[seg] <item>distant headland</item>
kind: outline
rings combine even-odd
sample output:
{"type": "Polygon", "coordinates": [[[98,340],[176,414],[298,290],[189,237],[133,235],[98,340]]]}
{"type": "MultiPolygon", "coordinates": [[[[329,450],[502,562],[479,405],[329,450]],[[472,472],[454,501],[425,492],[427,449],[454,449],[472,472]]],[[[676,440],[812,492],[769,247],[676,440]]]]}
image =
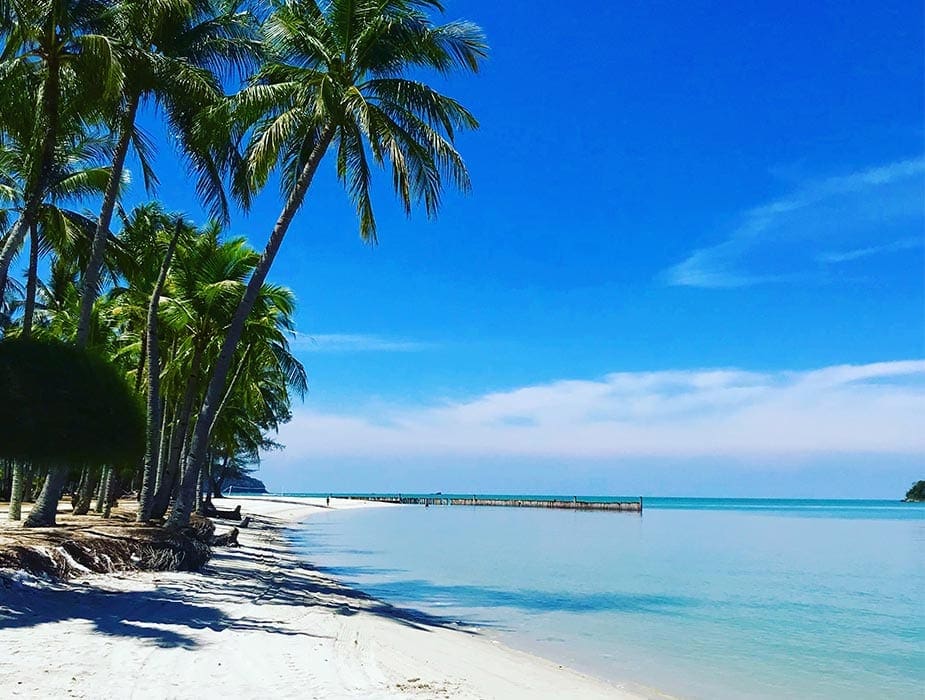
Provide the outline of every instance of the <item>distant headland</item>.
{"type": "Polygon", "coordinates": [[[242,475],[225,480],[221,487],[222,491],[225,495],[247,493],[268,493],[265,484],[260,480],[250,476],[242,475]]]}
{"type": "Polygon", "coordinates": [[[904,499],[904,502],[925,502],[925,480],[919,480],[908,490],[904,499]]]}

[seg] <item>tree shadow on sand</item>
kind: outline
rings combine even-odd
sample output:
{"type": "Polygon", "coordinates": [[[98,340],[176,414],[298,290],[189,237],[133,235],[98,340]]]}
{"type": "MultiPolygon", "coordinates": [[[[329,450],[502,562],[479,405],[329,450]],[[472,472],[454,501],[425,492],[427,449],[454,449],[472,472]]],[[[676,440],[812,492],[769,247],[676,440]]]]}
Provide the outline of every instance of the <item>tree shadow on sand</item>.
{"type": "Polygon", "coordinates": [[[5,592],[0,602],[0,630],[32,627],[43,624],[71,620],[83,620],[93,625],[95,630],[106,635],[132,637],[162,648],[179,647],[192,649],[198,645],[195,639],[183,631],[209,629],[218,632],[229,630],[255,630],[280,634],[314,637],[318,635],[288,630],[256,620],[230,617],[218,608],[186,601],[182,592],[158,590],[109,592],[90,587],[82,588],[69,586],[43,589],[23,589],[5,592]]]}

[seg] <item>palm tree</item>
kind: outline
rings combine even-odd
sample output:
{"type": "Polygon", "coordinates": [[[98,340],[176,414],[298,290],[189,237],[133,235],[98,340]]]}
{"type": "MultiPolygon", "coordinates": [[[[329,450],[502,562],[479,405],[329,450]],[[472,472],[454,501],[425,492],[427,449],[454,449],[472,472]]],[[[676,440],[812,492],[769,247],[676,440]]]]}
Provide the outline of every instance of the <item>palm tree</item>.
{"type": "Polygon", "coordinates": [[[254,24],[251,14],[238,10],[239,2],[221,2],[211,0],[121,0],[113,11],[111,29],[119,47],[119,56],[124,76],[116,121],[111,128],[117,139],[112,158],[112,174],[106,190],[97,224],[90,261],[85,270],[82,284],[81,307],[77,338],[78,345],[85,342],[92,305],[98,293],[99,276],[126,156],[131,144],[139,156],[147,185],[153,184],[155,177],[148,163],[149,147],[135,124],[138,109],[147,99],[162,108],[168,122],[180,140],[194,169],[200,173],[200,193],[224,212],[226,205],[215,169],[191,139],[190,129],[192,114],[222,97],[220,78],[247,66],[257,54],[258,44],[253,40],[254,24]]]}
{"type": "MultiPolygon", "coordinates": [[[[139,379],[145,353],[147,356],[148,374],[146,412],[147,427],[146,436],[146,450],[144,459],[137,520],[146,521],[150,518],[160,451],[162,408],[160,389],[160,378],[161,368],[158,332],[158,316],[160,301],[175,250],[182,235],[188,232],[188,227],[178,215],[172,223],[172,231],[169,236],[150,295],[150,300],[147,306],[144,341],[142,345],[142,361],[139,365],[139,379]]],[[[159,232],[155,232],[152,248],[159,250],[159,232]]]]}
{"type": "Polygon", "coordinates": [[[34,130],[32,169],[26,181],[24,204],[21,215],[8,234],[0,251],[0,278],[5,277],[13,257],[36,219],[51,177],[62,125],[80,115],[83,120],[92,121],[99,116],[98,110],[106,97],[118,91],[121,80],[121,72],[113,44],[102,29],[105,23],[108,3],[103,0],[0,0],[0,39],[3,43],[0,60],[0,125],[4,128],[23,119],[23,114],[35,114],[39,125],[34,130]],[[18,108],[24,94],[39,96],[25,113],[18,108]]]}
{"type": "MultiPolygon", "coordinates": [[[[79,124],[68,124],[55,150],[47,186],[35,217],[30,226],[30,244],[25,296],[20,334],[27,338],[31,333],[35,307],[37,267],[41,255],[52,251],[56,256],[86,260],[92,233],[92,221],[81,213],[65,206],[101,194],[110,175],[109,168],[99,165],[108,141],[106,136],[84,131],[79,124]]],[[[16,215],[22,218],[35,152],[31,149],[38,124],[35,120],[21,119],[17,124],[8,124],[0,137],[0,221],[9,219],[16,215]]]]}
{"type": "Polygon", "coordinates": [[[160,302],[162,323],[165,333],[174,342],[170,362],[165,364],[165,389],[174,401],[173,422],[169,427],[170,439],[151,513],[155,517],[161,517],[167,509],[181,466],[181,458],[188,444],[189,428],[208,376],[208,369],[217,353],[222,330],[227,324],[257,260],[257,255],[246,243],[244,238],[221,240],[222,231],[217,223],[205,227],[179,251],[160,302]]]}
{"type": "MultiPolygon", "coordinates": [[[[236,455],[247,455],[250,461],[258,463],[260,450],[279,446],[266,434],[290,419],[291,391],[302,397],[307,390],[306,370],[291,353],[288,337],[294,334],[293,318],[295,303],[291,290],[265,283],[245,326],[239,350],[235,355],[234,367],[210,429],[210,451],[230,458],[236,455]]],[[[212,479],[210,459],[202,481],[209,483],[212,479]]]]}
{"type": "MultiPolygon", "coordinates": [[[[64,208],[60,205],[68,200],[77,200],[100,191],[109,174],[107,169],[98,167],[95,162],[99,152],[100,139],[79,132],[68,134],[56,150],[44,198],[30,227],[29,259],[26,278],[25,297],[19,335],[27,340],[32,334],[35,315],[39,256],[53,249],[57,255],[75,256],[83,241],[87,241],[88,219],[77,212],[64,208]]],[[[29,175],[33,170],[31,162],[36,154],[30,150],[37,122],[23,118],[17,125],[9,125],[0,138],[0,201],[11,208],[2,210],[2,219],[8,219],[10,212],[18,209],[21,215],[29,175]]],[[[17,462],[13,466],[13,485],[9,512],[11,520],[18,520],[20,516],[24,464],[17,462]]]]}
{"type": "Polygon", "coordinates": [[[375,242],[376,230],[370,196],[371,164],[390,162],[395,190],[408,213],[415,203],[422,203],[429,216],[437,212],[445,177],[464,190],[470,186],[466,169],[452,142],[457,130],[477,127],[477,121],[460,103],[407,76],[428,68],[444,75],[458,69],[476,72],[488,49],[480,29],[467,21],[434,25],[427,12],[444,10],[438,0],[275,0],[262,30],[269,57],[248,86],[227,105],[238,135],[249,134],[251,138],[245,154],[246,167],[235,189],[245,202],[249,192],[263,187],[273,169],[280,168],[285,203],[225,335],[194,430],[182,487],[168,522],[171,527],[185,526],[194,505],[191,498],[209,447],[209,433],[222,398],[238,341],[282,242],[328,149],[335,148],[337,173],[356,206],[362,238],[375,242]]]}

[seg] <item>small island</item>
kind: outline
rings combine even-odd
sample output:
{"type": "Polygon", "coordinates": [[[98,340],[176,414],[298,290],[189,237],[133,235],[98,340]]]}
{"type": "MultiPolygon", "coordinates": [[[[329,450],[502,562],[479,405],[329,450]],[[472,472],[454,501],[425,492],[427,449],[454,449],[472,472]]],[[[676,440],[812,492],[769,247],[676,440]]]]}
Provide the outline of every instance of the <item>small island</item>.
{"type": "Polygon", "coordinates": [[[919,480],[908,490],[904,499],[904,502],[925,502],[925,480],[919,480]]]}

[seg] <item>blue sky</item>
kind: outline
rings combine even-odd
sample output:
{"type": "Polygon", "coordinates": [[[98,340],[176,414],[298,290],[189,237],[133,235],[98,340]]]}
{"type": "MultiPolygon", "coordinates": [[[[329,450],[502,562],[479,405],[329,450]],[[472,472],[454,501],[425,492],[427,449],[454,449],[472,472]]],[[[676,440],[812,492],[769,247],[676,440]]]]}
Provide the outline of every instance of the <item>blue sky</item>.
{"type": "MultiPolygon", "coordinates": [[[[388,174],[379,178],[376,200],[380,245],[361,244],[350,206],[327,162],[288,236],[272,277],[295,290],[299,299],[297,349],[309,372],[312,391],[280,438],[290,449],[266,457],[260,475],[274,488],[317,490],[433,490],[724,495],[896,495],[925,473],[925,363],[925,339],[925,185],[922,5],[918,2],[564,3],[551,0],[523,3],[448,1],[448,18],[469,18],[484,26],[492,49],[482,74],[440,84],[474,111],[483,127],[458,141],[474,181],[470,196],[448,193],[438,221],[403,216],[390,191],[388,174]]],[[[172,208],[199,211],[161,133],[151,126],[162,151],[160,196],[172,208]]],[[[271,187],[247,216],[236,216],[231,230],[262,246],[279,210],[279,197],[271,187]]]]}

